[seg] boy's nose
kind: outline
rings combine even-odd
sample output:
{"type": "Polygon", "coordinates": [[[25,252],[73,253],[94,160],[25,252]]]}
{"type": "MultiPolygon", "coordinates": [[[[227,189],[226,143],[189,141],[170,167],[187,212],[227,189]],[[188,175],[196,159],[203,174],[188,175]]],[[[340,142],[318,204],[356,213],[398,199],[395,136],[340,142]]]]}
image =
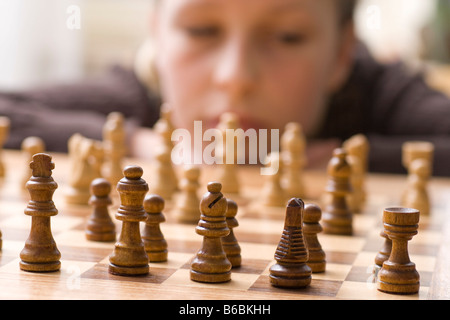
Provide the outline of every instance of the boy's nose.
{"type": "Polygon", "coordinates": [[[250,42],[243,39],[233,39],[225,43],[218,57],[213,77],[216,85],[220,90],[228,94],[232,102],[249,93],[255,85],[257,78],[257,58],[250,42]]]}

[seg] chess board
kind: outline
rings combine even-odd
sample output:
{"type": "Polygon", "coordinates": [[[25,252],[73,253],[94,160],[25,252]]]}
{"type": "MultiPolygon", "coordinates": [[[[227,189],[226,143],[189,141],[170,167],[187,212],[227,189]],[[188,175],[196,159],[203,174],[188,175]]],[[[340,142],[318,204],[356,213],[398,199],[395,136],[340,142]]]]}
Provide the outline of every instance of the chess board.
{"type": "MultiPolygon", "coordinates": [[[[5,150],[2,155],[7,173],[0,186],[0,227],[3,242],[0,257],[0,299],[98,299],[233,300],[359,299],[449,299],[450,272],[448,267],[450,218],[449,205],[450,180],[434,178],[428,185],[433,204],[432,215],[421,217],[419,232],[409,243],[410,258],[415,263],[421,278],[420,293],[413,295],[393,295],[377,291],[373,270],[374,259],[384,240],[380,237],[382,212],[385,207],[398,205],[400,195],[405,184],[405,176],[379,175],[370,175],[366,182],[368,197],[364,212],[354,215],[354,232],[353,236],[318,235],[327,260],[326,272],[313,275],[311,286],[303,289],[282,289],[271,286],[269,280],[269,268],[274,262],[274,253],[283,229],[285,208],[263,208],[255,205],[264,177],[259,175],[259,168],[245,167],[239,168],[242,188],[242,193],[233,199],[240,205],[237,217],[239,225],[234,231],[242,250],[242,266],[232,270],[232,281],[219,284],[205,284],[191,281],[189,276],[190,262],[201,246],[202,237],[195,233],[195,224],[183,224],[175,222],[171,213],[174,205],[168,200],[164,212],[167,221],[160,226],[168,245],[168,262],[150,263],[150,272],[147,276],[127,277],[108,274],[109,257],[114,247],[114,242],[106,243],[87,241],[85,235],[85,225],[92,208],[65,204],[64,195],[68,173],[68,157],[63,154],[51,154],[55,165],[53,176],[59,186],[54,195],[54,201],[59,213],[51,219],[52,233],[61,254],[61,270],[53,273],[32,273],[19,270],[19,255],[29,234],[31,218],[23,213],[28,201],[28,192],[21,188],[21,177],[26,167],[26,159],[17,151],[5,150]]],[[[324,172],[316,171],[304,174],[308,195],[304,201],[319,203],[326,180],[324,172]]],[[[144,169],[144,179],[151,185],[151,164],[141,160],[127,159],[127,164],[137,164],[144,169]]],[[[202,172],[200,194],[206,192],[206,184],[214,175],[214,168],[208,167],[202,172]]],[[[114,204],[110,208],[110,213],[120,231],[120,224],[113,216],[119,204],[117,197],[113,197],[114,204]]]]}

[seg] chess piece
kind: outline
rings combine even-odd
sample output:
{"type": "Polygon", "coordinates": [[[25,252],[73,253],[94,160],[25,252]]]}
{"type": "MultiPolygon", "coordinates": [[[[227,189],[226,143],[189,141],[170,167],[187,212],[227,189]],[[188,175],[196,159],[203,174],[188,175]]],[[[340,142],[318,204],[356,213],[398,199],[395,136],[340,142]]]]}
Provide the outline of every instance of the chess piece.
{"type": "Polygon", "coordinates": [[[90,198],[90,186],[92,181],[97,178],[101,177],[101,168],[103,161],[103,148],[101,142],[84,137],[80,134],[76,133],[69,139],[68,144],[69,154],[71,165],[70,172],[69,185],[66,191],[65,199],[68,204],[87,205],[90,198]]]}
{"type": "Polygon", "coordinates": [[[103,167],[103,176],[109,180],[111,184],[115,186],[123,176],[123,160],[127,152],[126,145],[126,136],[123,113],[117,112],[111,112],[107,117],[106,121],[103,127],[103,145],[105,157],[103,167]]]}
{"type": "Polygon", "coordinates": [[[407,141],[402,146],[402,163],[405,169],[408,170],[409,166],[414,160],[419,158],[427,160],[430,164],[430,170],[432,173],[432,166],[434,159],[434,146],[432,143],[424,141],[407,141]]]}
{"type": "Polygon", "coordinates": [[[178,189],[178,179],[172,164],[171,157],[171,150],[166,148],[157,148],[155,154],[153,163],[154,167],[153,168],[152,183],[149,187],[149,192],[153,194],[158,194],[166,200],[171,200],[174,194],[178,189]]]}
{"type": "Polygon", "coordinates": [[[302,288],[310,285],[312,278],[312,269],[307,265],[308,253],[303,237],[302,223],[304,207],[304,202],[298,198],[293,198],[287,203],[285,222],[282,236],[274,256],[277,263],[270,267],[270,281],[272,285],[277,287],[302,288]]]}
{"type": "Polygon", "coordinates": [[[281,174],[282,170],[280,160],[280,156],[278,152],[274,152],[268,155],[268,160],[266,166],[274,168],[278,168],[278,170],[269,175],[266,176],[266,180],[264,184],[263,188],[261,192],[261,202],[264,206],[275,207],[284,207],[286,204],[288,198],[284,190],[281,185],[281,174]]]}
{"type": "Polygon", "coordinates": [[[328,180],[325,191],[329,197],[322,213],[323,221],[323,228],[325,234],[350,235],[353,233],[352,220],[353,222],[353,216],[348,204],[347,196],[352,190],[350,181],[351,169],[346,159],[347,155],[346,150],[339,148],[333,152],[333,156],[328,165],[327,170],[328,180]]]}
{"type": "Polygon", "coordinates": [[[142,238],[144,243],[145,251],[147,252],[150,262],[162,262],[167,261],[168,256],[167,243],[161,231],[160,226],[161,223],[165,222],[165,218],[162,211],[163,211],[165,203],[163,198],[159,195],[149,194],[144,198],[144,210],[146,211],[147,217],[144,228],[142,232],[142,238]]]}
{"type": "Polygon", "coordinates": [[[348,202],[350,209],[353,213],[361,213],[366,202],[367,195],[365,186],[365,182],[368,169],[368,156],[370,147],[369,142],[366,136],[362,134],[357,134],[343,142],[343,148],[348,153],[347,160],[351,167],[352,174],[351,175],[352,192],[348,195],[348,202]]]}
{"type": "Polygon", "coordinates": [[[219,174],[216,180],[221,182],[222,186],[222,193],[227,194],[239,194],[240,190],[240,183],[238,175],[238,152],[237,138],[234,133],[240,126],[238,117],[232,113],[225,113],[221,115],[218,128],[222,133],[222,139],[223,143],[222,154],[217,156],[221,156],[223,160],[223,164],[219,164],[219,174]],[[228,136],[234,139],[227,139],[227,131],[228,131],[234,134],[228,136]]]}
{"type": "Polygon", "coordinates": [[[427,183],[432,174],[435,148],[433,143],[422,141],[408,141],[403,144],[402,149],[402,163],[408,174],[408,184],[402,195],[401,200],[402,205],[406,207],[416,208],[420,211],[421,215],[429,215],[430,210],[428,196],[427,183]],[[411,165],[418,159],[422,159],[428,165],[416,163],[415,168],[411,168],[411,165]]]}
{"type": "Polygon", "coordinates": [[[88,220],[86,227],[85,233],[87,240],[96,241],[107,242],[116,240],[116,234],[115,225],[110,216],[108,208],[112,203],[110,196],[111,188],[109,181],[103,178],[97,178],[92,181],[90,191],[91,189],[91,197],[89,200],[89,204],[94,208],[88,220]]]}
{"type": "Polygon", "coordinates": [[[420,276],[416,269],[415,264],[410,261],[408,250],[408,242],[417,233],[420,214],[418,210],[410,208],[386,208],[383,213],[383,223],[385,232],[392,241],[392,250],[388,260],[384,261],[381,269],[378,274],[378,290],[389,293],[400,294],[414,294],[418,292],[420,287],[420,276]]]}
{"type": "Polygon", "coordinates": [[[117,188],[120,198],[120,206],[116,214],[116,219],[122,221],[122,227],[119,239],[116,243],[113,251],[109,258],[109,272],[113,274],[131,276],[148,274],[149,271],[148,258],[140,233],[140,221],[146,220],[146,214],[143,206],[143,202],[148,189],[147,183],[142,179],[143,171],[141,167],[135,166],[128,166],[124,168],[124,177],[118,183],[117,188]]]}
{"type": "Polygon", "coordinates": [[[0,116],[0,177],[4,177],[6,172],[3,160],[1,157],[1,152],[3,148],[4,145],[9,137],[10,131],[10,126],[11,126],[9,117],[4,116],[0,116]]]}
{"type": "Polygon", "coordinates": [[[326,267],[326,255],[322,248],[317,235],[324,229],[320,226],[321,214],[321,209],[318,205],[314,204],[306,204],[304,209],[303,228],[303,233],[306,245],[308,249],[308,255],[309,257],[307,263],[311,269],[313,273],[320,273],[325,271],[326,267]]]}
{"type": "Polygon", "coordinates": [[[419,158],[412,161],[409,165],[408,170],[409,172],[407,182],[407,187],[403,194],[402,201],[402,206],[412,208],[418,209],[422,215],[428,216],[430,213],[430,201],[428,193],[427,186],[431,173],[430,162],[425,159],[419,158]]]}
{"type": "Polygon", "coordinates": [[[299,123],[291,122],[286,125],[285,131],[281,139],[282,154],[281,152],[283,167],[283,176],[282,185],[288,197],[288,198],[297,197],[304,197],[305,193],[305,189],[303,179],[303,171],[306,164],[305,147],[306,149],[306,140],[303,134],[301,125],[299,123]]]}
{"type": "Polygon", "coordinates": [[[196,228],[196,233],[203,236],[203,243],[201,248],[197,253],[191,264],[190,276],[191,280],[199,282],[214,283],[226,282],[231,280],[231,270],[232,266],[223,249],[221,238],[228,235],[230,231],[226,222],[226,216],[227,202],[221,191],[221,184],[217,182],[210,182],[207,186],[208,192],[202,197],[200,205],[201,215],[200,219],[196,228]]]}
{"type": "Polygon", "coordinates": [[[239,267],[241,264],[241,249],[238,242],[236,238],[233,230],[239,225],[236,217],[238,209],[236,202],[230,199],[227,199],[227,203],[226,218],[227,225],[230,230],[230,234],[222,238],[222,245],[228,259],[231,263],[233,268],[239,267]]]}
{"type": "Polygon", "coordinates": [[[192,165],[184,168],[184,176],[180,183],[181,192],[179,193],[174,211],[176,218],[179,222],[190,223],[198,223],[200,216],[200,212],[199,207],[200,203],[200,199],[198,195],[199,184],[200,168],[192,165]]]}
{"type": "Polygon", "coordinates": [[[52,200],[53,194],[58,186],[52,177],[52,171],[55,167],[50,155],[42,153],[34,155],[30,164],[32,171],[32,175],[27,184],[27,188],[30,194],[30,200],[25,210],[25,214],[31,216],[31,228],[29,236],[25,243],[24,247],[20,254],[20,269],[25,271],[40,272],[49,272],[58,271],[61,265],[60,260],[61,255],[52,236],[51,229],[51,217],[57,215],[58,211],[55,206],[52,200]]]}
{"type": "MultiPolygon", "coordinates": [[[[32,136],[23,140],[21,145],[21,149],[24,154],[26,154],[27,163],[29,164],[32,160],[32,156],[35,154],[40,153],[44,153],[45,149],[45,145],[44,141],[40,138],[38,137],[32,136]]],[[[29,179],[32,175],[32,170],[27,166],[28,167],[25,171],[22,180],[23,181],[21,185],[22,185],[23,189],[26,189],[26,184],[29,179]]]]}
{"type": "MultiPolygon", "coordinates": [[[[161,107],[160,113],[160,117],[154,126],[154,129],[161,139],[161,145],[166,149],[171,151],[173,147],[172,134],[175,128],[174,127],[171,120],[172,114],[172,110],[166,102],[161,107]]],[[[177,183],[175,180],[174,184],[177,185],[177,183]]]]}
{"type": "Polygon", "coordinates": [[[389,257],[391,253],[392,247],[392,242],[384,231],[384,228],[380,233],[380,235],[384,240],[383,244],[376,256],[375,259],[374,271],[375,275],[377,275],[383,264],[389,257]]]}

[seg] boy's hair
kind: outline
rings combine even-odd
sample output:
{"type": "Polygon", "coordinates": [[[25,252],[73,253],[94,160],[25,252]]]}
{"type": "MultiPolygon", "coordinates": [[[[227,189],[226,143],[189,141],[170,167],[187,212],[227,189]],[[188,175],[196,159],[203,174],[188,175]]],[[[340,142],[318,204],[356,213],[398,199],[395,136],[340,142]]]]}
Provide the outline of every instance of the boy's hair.
{"type": "MultiPolygon", "coordinates": [[[[339,7],[340,20],[343,25],[344,25],[349,22],[353,21],[354,12],[358,2],[358,0],[339,0],[339,7]]],[[[154,5],[158,4],[161,0],[152,0],[152,1],[154,5]]]]}

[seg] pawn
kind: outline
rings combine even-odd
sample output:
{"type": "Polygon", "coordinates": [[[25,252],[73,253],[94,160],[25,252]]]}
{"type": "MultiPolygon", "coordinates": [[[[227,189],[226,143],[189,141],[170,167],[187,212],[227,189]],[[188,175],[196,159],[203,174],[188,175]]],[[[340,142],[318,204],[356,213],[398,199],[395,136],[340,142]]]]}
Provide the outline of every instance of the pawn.
{"type": "Polygon", "coordinates": [[[108,208],[112,203],[110,196],[111,188],[111,184],[107,179],[101,178],[97,178],[92,181],[90,189],[91,191],[91,198],[89,199],[89,203],[93,208],[92,213],[87,223],[85,232],[87,240],[93,241],[108,242],[116,240],[116,234],[115,225],[110,216],[108,208]]]}
{"type": "Polygon", "coordinates": [[[293,198],[287,203],[285,221],[283,233],[280,241],[275,253],[275,257],[276,263],[270,269],[270,281],[272,285],[277,287],[302,288],[310,285],[312,278],[312,269],[307,265],[308,257],[308,252],[303,237],[302,223],[304,207],[304,202],[298,198],[293,198]]]}
{"type": "Polygon", "coordinates": [[[197,253],[191,264],[190,275],[191,280],[200,282],[213,283],[217,283],[226,282],[231,280],[231,270],[232,266],[223,249],[221,238],[228,235],[230,231],[226,222],[226,216],[227,202],[221,191],[222,185],[217,182],[210,182],[207,186],[208,191],[203,197],[200,204],[201,216],[196,229],[196,233],[204,237],[202,247],[197,253]]]}
{"type": "Polygon", "coordinates": [[[32,171],[32,176],[27,183],[27,188],[30,194],[30,200],[25,210],[25,214],[31,216],[31,228],[29,236],[25,243],[24,247],[20,254],[20,269],[25,271],[38,272],[52,272],[60,270],[61,265],[60,260],[61,255],[52,236],[50,220],[51,216],[55,216],[58,212],[52,200],[53,194],[58,186],[52,177],[52,171],[55,167],[50,155],[42,153],[34,155],[30,164],[32,171]]]}
{"type": "Polygon", "coordinates": [[[306,143],[306,139],[303,133],[302,127],[299,123],[291,122],[286,125],[284,134],[281,139],[283,169],[283,179],[282,181],[283,187],[289,197],[303,197],[305,194],[304,179],[303,172],[307,162],[305,153],[306,143]]]}
{"type": "Polygon", "coordinates": [[[142,232],[142,238],[144,243],[145,251],[147,252],[150,262],[162,262],[167,261],[168,255],[168,246],[166,240],[165,240],[160,228],[160,224],[166,220],[162,212],[165,204],[164,199],[158,195],[148,194],[144,200],[144,209],[147,214],[147,218],[145,222],[145,226],[142,232]]]}
{"type": "Polygon", "coordinates": [[[307,263],[310,268],[311,268],[313,273],[320,273],[325,271],[326,267],[326,255],[322,248],[317,236],[317,234],[323,230],[319,222],[321,218],[321,211],[320,207],[314,204],[307,204],[304,209],[303,232],[309,256],[307,263]]]}
{"type": "Polygon", "coordinates": [[[418,210],[410,208],[386,208],[383,213],[383,221],[385,233],[392,241],[392,250],[388,260],[384,261],[381,269],[378,274],[378,290],[384,292],[398,294],[414,294],[418,292],[420,287],[420,277],[417,271],[414,263],[410,261],[407,244],[417,232],[420,215],[418,210]]]}
{"type": "Polygon", "coordinates": [[[352,223],[353,219],[353,215],[350,209],[347,198],[352,190],[350,179],[351,175],[351,168],[346,159],[347,155],[346,150],[338,148],[334,151],[333,156],[330,161],[327,168],[328,180],[325,191],[329,197],[328,202],[325,206],[323,212],[323,226],[324,232],[328,234],[345,235],[351,235],[353,231],[352,223]]]}
{"type": "Polygon", "coordinates": [[[148,190],[148,185],[142,178],[143,172],[142,168],[137,166],[127,166],[124,170],[124,177],[119,182],[117,186],[117,190],[120,196],[120,206],[116,214],[116,219],[122,221],[122,227],[119,239],[116,243],[113,251],[109,258],[109,272],[113,274],[133,276],[138,275],[144,275],[149,272],[148,257],[140,233],[140,222],[146,220],[146,215],[143,205],[144,198],[148,190]]]}
{"type": "Polygon", "coordinates": [[[264,206],[275,207],[284,207],[286,204],[287,198],[286,194],[281,185],[281,165],[280,156],[278,152],[273,152],[268,156],[268,160],[266,166],[272,168],[276,168],[275,172],[270,172],[272,173],[266,176],[267,179],[263,187],[262,194],[262,203],[264,206]]]}
{"type": "Polygon", "coordinates": [[[237,214],[238,208],[236,202],[230,199],[227,199],[227,203],[226,220],[228,227],[230,231],[229,235],[222,238],[223,247],[228,259],[231,263],[233,268],[241,266],[241,249],[235,236],[233,229],[239,225],[237,219],[235,218],[237,214]]]}
{"type": "Polygon", "coordinates": [[[222,134],[222,142],[223,140],[222,150],[218,150],[218,157],[222,157],[222,163],[219,167],[217,181],[221,181],[222,187],[222,192],[225,194],[231,194],[235,195],[239,194],[241,189],[239,175],[239,168],[237,164],[243,159],[238,159],[238,148],[237,137],[234,135],[227,135],[227,130],[233,130],[233,132],[240,128],[240,122],[238,117],[235,113],[227,112],[221,115],[217,128],[222,134]]]}
{"type": "Polygon", "coordinates": [[[157,194],[167,200],[171,200],[175,192],[178,191],[178,179],[172,163],[171,156],[171,149],[165,148],[158,148],[155,153],[154,166],[153,178],[153,182],[149,188],[149,192],[152,194],[157,194]]]}
{"type": "Polygon", "coordinates": [[[124,115],[119,112],[112,112],[108,114],[105,124],[102,129],[104,153],[105,157],[103,165],[103,175],[109,180],[112,185],[116,185],[122,177],[123,164],[122,163],[127,152],[126,145],[126,132],[124,115]]]}
{"type": "Polygon", "coordinates": [[[180,183],[180,192],[177,199],[176,203],[176,207],[174,211],[176,218],[179,222],[188,223],[197,223],[200,217],[200,209],[199,211],[200,200],[198,195],[200,171],[199,167],[195,166],[189,166],[184,169],[184,176],[180,183]]]}
{"type": "Polygon", "coordinates": [[[384,242],[381,248],[377,254],[375,258],[374,272],[376,276],[377,275],[383,264],[386,260],[388,260],[391,253],[392,247],[392,242],[384,231],[383,229],[380,233],[380,235],[384,240],[384,242]]]}

